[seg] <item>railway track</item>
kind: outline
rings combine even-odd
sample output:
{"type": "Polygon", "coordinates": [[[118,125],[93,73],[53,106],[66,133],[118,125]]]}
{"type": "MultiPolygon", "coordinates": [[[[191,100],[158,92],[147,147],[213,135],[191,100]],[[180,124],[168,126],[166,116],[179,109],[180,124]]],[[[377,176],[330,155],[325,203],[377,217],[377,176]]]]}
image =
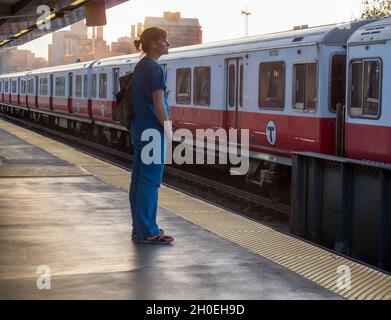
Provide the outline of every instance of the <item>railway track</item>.
{"type": "MultiPolygon", "coordinates": [[[[210,193],[222,195],[225,199],[229,199],[233,202],[239,202],[247,206],[258,207],[258,210],[270,210],[288,218],[290,214],[290,206],[272,200],[266,197],[219,182],[203,176],[170,166],[166,166],[165,171],[165,179],[164,184],[170,187],[210,202],[214,202],[213,196],[206,199],[197,192],[183,190],[183,186],[179,187],[177,186],[178,179],[203,189],[204,193],[210,193]]],[[[48,128],[38,124],[27,121],[5,114],[0,114],[2,118],[30,129],[33,129],[40,133],[46,133],[52,138],[54,137],[61,140],[79,151],[88,154],[126,170],[130,171],[132,156],[128,153],[117,150],[73,135],[48,128]]],[[[246,213],[242,213],[236,211],[234,212],[248,216],[246,213]]],[[[220,201],[221,206],[225,201],[220,201]]],[[[228,205],[223,207],[230,209],[228,205]]]]}

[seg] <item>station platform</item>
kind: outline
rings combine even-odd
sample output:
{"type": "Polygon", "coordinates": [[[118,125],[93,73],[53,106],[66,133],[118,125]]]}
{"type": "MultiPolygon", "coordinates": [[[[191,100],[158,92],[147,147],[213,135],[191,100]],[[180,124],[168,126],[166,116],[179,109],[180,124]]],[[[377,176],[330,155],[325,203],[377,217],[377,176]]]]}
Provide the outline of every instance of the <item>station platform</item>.
{"type": "Polygon", "coordinates": [[[327,251],[187,195],[163,186],[160,194],[158,219],[160,227],[177,239],[173,245],[163,246],[134,244],[131,240],[131,218],[128,199],[130,173],[57,142],[0,119],[0,299],[116,299],[149,300],[255,300],[294,299],[303,300],[326,299],[391,299],[391,277],[378,271],[327,251]],[[43,267],[50,271],[50,289],[40,290],[37,285],[43,267]],[[352,285],[340,287],[341,267],[348,268],[352,285]]]}

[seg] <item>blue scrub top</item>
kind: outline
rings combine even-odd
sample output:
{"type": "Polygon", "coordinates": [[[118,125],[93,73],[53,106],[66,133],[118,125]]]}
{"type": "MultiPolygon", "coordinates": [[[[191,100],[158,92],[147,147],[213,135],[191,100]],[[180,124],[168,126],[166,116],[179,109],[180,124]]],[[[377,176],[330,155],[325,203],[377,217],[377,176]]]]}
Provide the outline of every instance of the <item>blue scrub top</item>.
{"type": "Polygon", "coordinates": [[[166,77],[162,66],[160,65],[154,60],[148,57],[144,57],[137,65],[133,73],[132,92],[132,99],[134,107],[134,115],[131,122],[133,139],[140,141],[143,131],[151,128],[156,129],[163,134],[163,129],[158,120],[153,103],[153,93],[160,89],[164,89],[164,99],[167,113],[170,118],[170,114],[166,86],[166,77]]]}

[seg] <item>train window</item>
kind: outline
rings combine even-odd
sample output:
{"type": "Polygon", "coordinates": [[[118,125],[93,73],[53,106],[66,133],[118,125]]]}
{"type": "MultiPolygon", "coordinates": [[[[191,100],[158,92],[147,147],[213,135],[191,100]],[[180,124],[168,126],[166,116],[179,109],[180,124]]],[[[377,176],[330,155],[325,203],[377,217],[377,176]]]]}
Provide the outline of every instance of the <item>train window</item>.
{"type": "Polygon", "coordinates": [[[228,76],[229,77],[228,82],[229,86],[228,91],[228,101],[229,107],[233,107],[235,106],[236,86],[236,74],[235,65],[231,64],[229,65],[228,76]]]}
{"type": "Polygon", "coordinates": [[[34,79],[29,79],[28,82],[28,93],[30,94],[34,94],[34,79]]]}
{"type": "Polygon", "coordinates": [[[210,106],[211,86],[211,71],[210,67],[196,67],[194,70],[194,104],[204,106],[210,106]]]}
{"type": "Polygon", "coordinates": [[[286,67],[285,62],[273,62],[269,63],[263,63],[260,65],[259,82],[259,108],[276,109],[283,109],[285,105],[285,80],[286,82],[285,73],[286,67]]]}
{"type": "Polygon", "coordinates": [[[96,92],[97,80],[97,76],[98,75],[94,74],[92,76],[92,97],[95,98],[96,98],[96,92]]]}
{"type": "Polygon", "coordinates": [[[21,80],[21,94],[25,94],[26,92],[26,82],[25,80],[21,80]]]}
{"type": "Polygon", "coordinates": [[[40,91],[39,91],[41,96],[47,96],[48,90],[48,79],[46,78],[41,78],[39,81],[39,83],[40,91]]]}
{"type": "Polygon", "coordinates": [[[191,69],[189,68],[184,68],[182,69],[177,69],[176,74],[176,102],[179,104],[190,104],[191,102],[191,69]]]}
{"type": "Polygon", "coordinates": [[[345,92],[346,84],[345,80],[346,76],[346,55],[341,54],[337,54],[333,56],[331,66],[330,84],[329,103],[329,111],[335,113],[337,104],[345,105],[345,92]]]}
{"type": "Polygon", "coordinates": [[[239,103],[240,107],[243,107],[243,88],[244,72],[244,67],[242,63],[240,66],[240,87],[239,91],[240,89],[239,96],[239,103]]]}
{"type": "Polygon", "coordinates": [[[2,93],[3,89],[2,91],[3,87],[2,89],[2,83],[3,83],[0,79],[0,93],[2,93]]]}
{"type": "Polygon", "coordinates": [[[84,75],[83,78],[83,94],[84,98],[87,98],[88,90],[88,75],[84,75]]]}
{"type": "Polygon", "coordinates": [[[75,96],[77,97],[81,97],[82,95],[82,76],[80,75],[76,75],[76,85],[75,96]]]}
{"type": "Polygon", "coordinates": [[[51,75],[50,76],[50,81],[49,85],[50,83],[49,91],[50,97],[53,97],[54,94],[53,93],[54,89],[53,78],[55,76],[51,75]]]}
{"type": "Polygon", "coordinates": [[[366,61],[364,64],[364,110],[363,114],[370,116],[378,116],[380,108],[380,98],[381,76],[381,66],[379,61],[366,61]]]}
{"type": "Polygon", "coordinates": [[[8,87],[8,80],[6,80],[5,83],[5,93],[8,93],[9,92],[8,87]]]}
{"type": "Polygon", "coordinates": [[[15,93],[16,93],[17,89],[17,82],[16,81],[12,81],[11,85],[11,89],[12,91],[10,92],[15,93]]]}
{"type": "Polygon", "coordinates": [[[294,65],[294,109],[306,111],[315,111],[317,106],[317,63],[310,63],[306,64],[298,64],[294,65]]]}
{"type": "Polygon", "coordinates": [[[120,88],[119,81],[119,68],[114,68],[113,71],[113,93],[114,95],[118,93],[119,91],[119,86],[120,88]]]}
{"type": "Polygon", "coordinates": [[[350,111],[352,115],[362,115],[363,88],[362,83],[363,85],[363,63],[358,61],[357,61],[351,64],[351,88],[350,111]]]}
{"type": "Polygon", "coordinates": [[[68,73],[68,97],[73,97],[74,93],[73,95],[73,73],[68,73]]]}
{"type": "Polygon", "coordinates": [[[101,73],[103,74],[99,74],[99,98],[101,98],[105,99],[107,96],[107,74],[105,73],[101,73]]]}
{"type": "Polygon", "coordinates": [[[360,60],[351,62],[350,71],[350,105],[349,110],[351,116],[356,117],[378,118],[380,114],[381,104],[381,88],[382,66],[380,60],[360,60]]]}
{"type": "Polygon", "coordinates": [[[65,77],[57,77],[55,80],[55,95],[58,96],[65,96],[65,77]]]}

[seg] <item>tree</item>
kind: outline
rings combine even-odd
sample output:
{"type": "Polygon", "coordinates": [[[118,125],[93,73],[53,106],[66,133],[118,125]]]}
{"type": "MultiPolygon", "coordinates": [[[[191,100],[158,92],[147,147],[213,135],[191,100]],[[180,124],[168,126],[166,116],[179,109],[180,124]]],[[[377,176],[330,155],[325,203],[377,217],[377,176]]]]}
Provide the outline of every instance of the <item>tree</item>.
{"type": "Polygon", "coordinates": [[[363,14],[362,12],[361,18],[365,19],[378,18],[386,17],[391,16],[391,0],[363,0],[363,4],[365,8],[363,14]]]}

